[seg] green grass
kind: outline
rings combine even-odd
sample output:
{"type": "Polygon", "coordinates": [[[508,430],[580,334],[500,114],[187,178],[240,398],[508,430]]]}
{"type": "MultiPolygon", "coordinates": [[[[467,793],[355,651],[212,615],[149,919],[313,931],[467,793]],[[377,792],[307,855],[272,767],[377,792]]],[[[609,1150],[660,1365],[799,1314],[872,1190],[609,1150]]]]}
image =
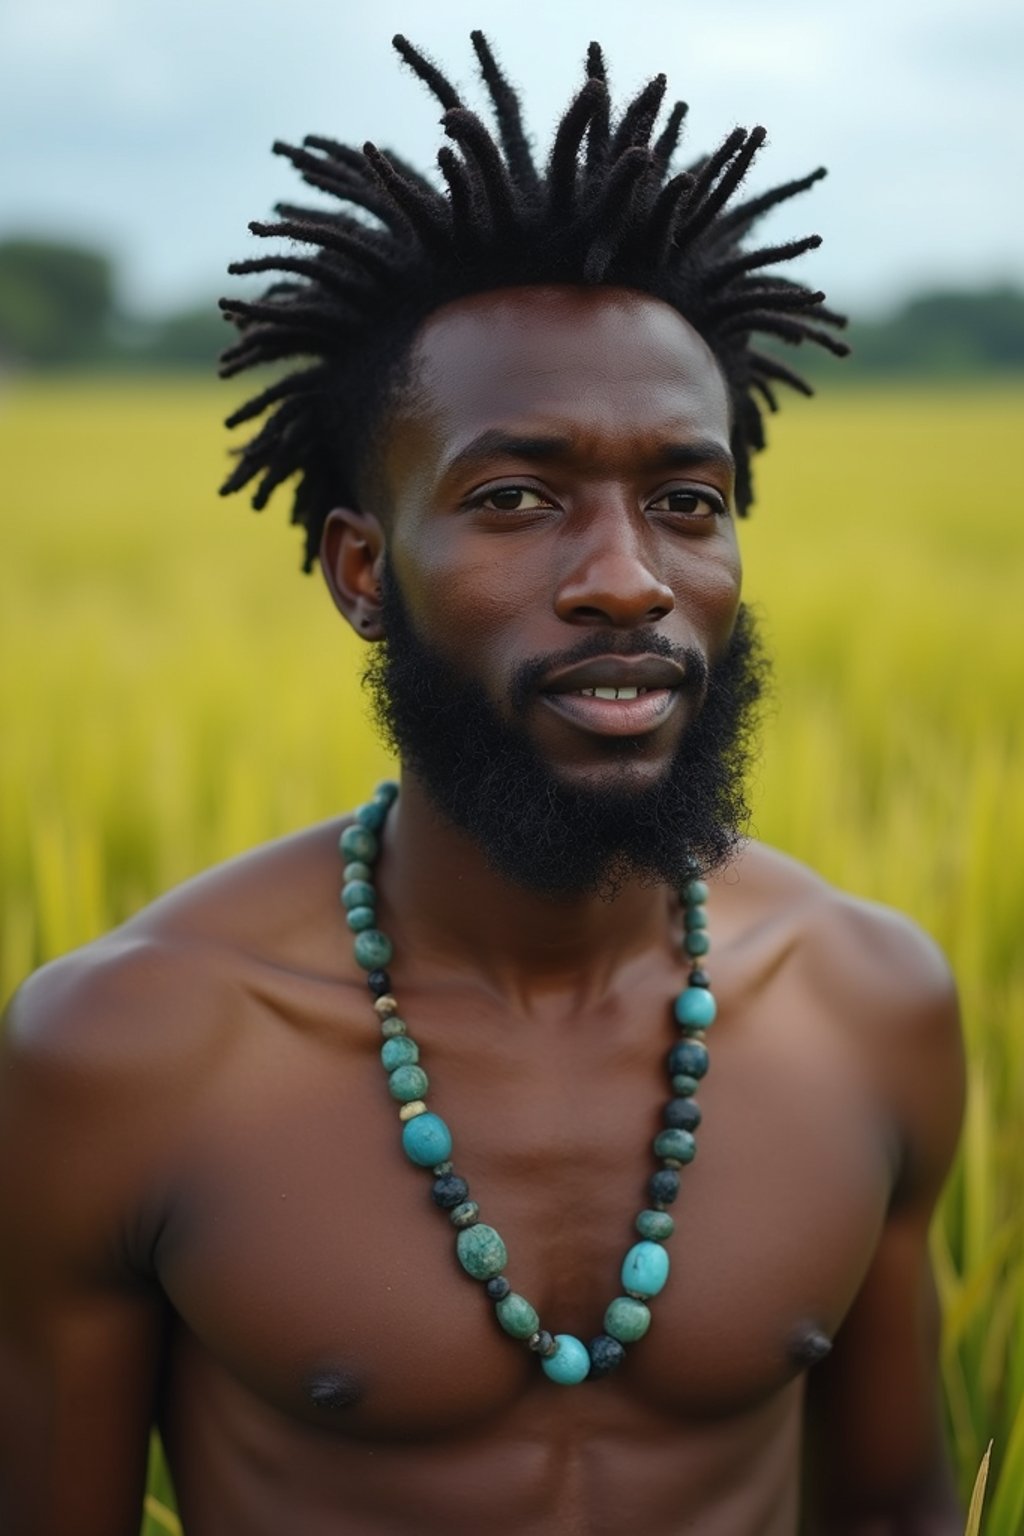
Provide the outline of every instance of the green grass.
{"type": "MultiPolygon", "coordinates": [[[[952,1446],[965,1503],[989,1439],[994,1442],[983,1526],[985,1536],[1019,1536],[1024,1524],[1024,967],[1024,795],[1021,790],[1023,467],[1017,444],[1024,386],[961,391],[852,393],[788,409],[759,475],[759,505],[744,535],[748,596],[760,607],[777,660],[778,688],[756,786],[756,831],[854,891],[907,910],[945,946],[961,982],[972,1079],[962,1151],[934,1231],[934,1257],[945,1308],[943,1359],[952,1446]]],[[[0,985],[6,993],[36,963],[92,938],[195,869],[355,802],[389,765],[368,730],[356,681],[358,646],[335,616],[319,581],[298,576],[299,542],[279,506],[259,518],[211,493],[224,466],[224,391],[184,384],[34,386],[0,396],[0,458],[6,467],[0,576],[0,710],[5,726],[0,767],[0,863],[5,893],[0,985]]],[[[151,1516],[146,1536],[170,1529],[151,1516]]]]}

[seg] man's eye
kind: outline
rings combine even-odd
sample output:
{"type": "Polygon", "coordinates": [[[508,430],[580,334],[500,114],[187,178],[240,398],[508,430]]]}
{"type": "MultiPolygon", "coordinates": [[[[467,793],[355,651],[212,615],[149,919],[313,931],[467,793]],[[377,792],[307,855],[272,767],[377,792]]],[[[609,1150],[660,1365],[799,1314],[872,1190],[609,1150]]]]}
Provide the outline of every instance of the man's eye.
{"type": "Polygon", "coordinates": [[[534,510],[551,506],[541,493],[526,487],[502,487],[487,492],[475,503],[482,508],[503,511],[534,510]]]}
{"type": "Polygon", "coordinates": [[[725,508],[719,498],[711,494],[685,489],[679,489],[666,492],[651,505],[654,510],[704,517],[710,517],[723,512],[725,508]]]}

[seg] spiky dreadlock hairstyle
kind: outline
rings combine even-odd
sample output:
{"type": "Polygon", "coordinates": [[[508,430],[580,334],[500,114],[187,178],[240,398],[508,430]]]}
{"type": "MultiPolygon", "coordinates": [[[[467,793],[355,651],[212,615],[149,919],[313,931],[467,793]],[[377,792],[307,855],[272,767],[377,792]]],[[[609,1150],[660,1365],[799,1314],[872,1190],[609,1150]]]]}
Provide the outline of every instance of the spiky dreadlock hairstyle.
{"type": "Polygon", "coordinates": [[[313,567],[327,511],[338,504],[359,505],[377,429],[416,330],[429,313],[460,296],[506,287],[539,284],[615,285],[645,292],[669,303],[702,335],[719,362],[732,397],[737,510],[744,515],[753,499],[750,459],[765,443],[761,402],[776,411],[776,383],[811,395],[810,384],[781,361],[750,346],[755,332],[793,344],[813,342],[841,356],[849,349],[829,332],[846,320],[823,306],[824,294],[764,270],[821,244],[817,235],[745,251],[741,243],[762,214],[817,182],[824,168],[733,206],[728,205],[765,137],[764,128],[734,129],[715,152],[676,175],[669,172],[688,108],[677,101],[656,138],[655,129],[667,85],[663,74],[648,82],[613,123],[603,54],[595,42],[588,48],[585,80],[559,122],[544,172],[537,169],[523,128],[520,101],[480,31],[471,38],[497,122],[497,140],[437,67],[400,35],[393,39],[398,53],[441,103],[447,143],[437,151],[444,193],[396,156],[367,143],[361,152],[326,137],[308,136],[300,148],[277,141],[273,150],[290,160],[308,184],[331,194],[344,206],[331,211],[278,204],[280,222],[249,225],[258,236],[290,238],[313,253],[272,255],[233,263],[230,273],[282,273],[256,301],[223,298],[220,305],[242,334],[221,356],[222,377],[287,358],[310,357],[313,363],[271,384],[227,418],[229,428],[272,413],[239,454],[239,463],[220,490],[228,495],[260,477],[251,504],[261,510],[278,484],[298,474],[291,520],[305,527],[305,570],[313,567]]]}

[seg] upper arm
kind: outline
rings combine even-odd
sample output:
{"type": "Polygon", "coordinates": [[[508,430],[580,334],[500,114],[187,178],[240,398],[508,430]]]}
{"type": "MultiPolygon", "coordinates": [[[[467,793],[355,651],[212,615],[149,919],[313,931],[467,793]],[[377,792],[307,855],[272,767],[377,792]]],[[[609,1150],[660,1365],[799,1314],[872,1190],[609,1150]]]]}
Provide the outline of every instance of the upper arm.
{"type": "Polygon", "coordinates": [[[77,1536],[134,1536],[139,1527],[162,1322],[158,1289],[133,1264],[130,1250],[140,1156],[130,1054],[116,1048],[128,1021],[114,1016],[125,999],[102,1000],[109,988],[80,973],[89,964],[76,958],[37,976],[13,1002],[0,1048],[0,1528],[18,1536],[55,1536],[74,1530],[77,1536]]]}
{"type": "MultiPolygon", "coordinates": [[[[901,922],[888,921],[871,932],[882,988],[866,1043],[885,1112],[898,1131],[901,1160],[883,1230],[866,1276],[836,1339],[832,1354],[811,1376],[808,1398],[808,1430],[812,1495],[821,1531],[828,1533],[918,1533],[941,1536],[962,1530],[943,1448],[939,1370],[939,1307],[929,1259],[928,1229],[956,1148],[963,1103],[963,1060],[956,995],[948,970],[930,942],[901,922]]],[[[850,977],[854,997],[861,991],[850,977]]]]}

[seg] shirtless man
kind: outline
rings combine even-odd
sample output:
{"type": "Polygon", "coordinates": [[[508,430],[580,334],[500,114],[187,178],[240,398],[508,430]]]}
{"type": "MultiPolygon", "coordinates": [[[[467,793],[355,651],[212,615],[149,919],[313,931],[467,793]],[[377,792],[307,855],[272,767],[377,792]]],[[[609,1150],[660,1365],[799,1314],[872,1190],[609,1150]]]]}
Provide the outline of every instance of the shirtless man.
{"type": "Polygon", "coordinates": [[[295,511],[342,614],[372,646],[371,688],[403,758],[401,794],[368,789],[368,810],[254,852],[173,892],[106,939],[43,970],[11,1009],[0,1087],[0,1525],[7,1536],[129,1536],[138,1526],[150,1424],[163,1433],[187,1536],[480,1536],[796,1536],[950,1536],[961,1529],[942,1448],[927,1226],[954,1149],[963,1083],[955,1001],[942,957],[906,920],[846,897],[777,852],[743,841],[740,778],[761,665],[740,590],[735,518],[751,501],[749,456],[762,442],[753,391],[796,376],[750,348],[752,332],[832,341],[821,297],[762,271],[807,241],[743,262],[736,247],[758,211],[806,182],[737,208],[729,200],[761,135],[738,133],[690,179],[666,172],[681,114],[651,136],[665,81],[647,87],[611,130],[598,49],[539,179],[518,126],[518,108],[481,37],[474,40],[499,116],[502,156],[444,79],[399,40],[446,110],[448,199],[370,147],[363,156],[324,141],[287,152],[309,179],[346,199],[347,215],[284,210],[284,232],[318,251],[269,259],[291,285],[235,310],[245,325],[227,370],[300,352],[315,361],[276,383],[241,418],[272,410],[227,487],[299,473],[295,511]]]}

